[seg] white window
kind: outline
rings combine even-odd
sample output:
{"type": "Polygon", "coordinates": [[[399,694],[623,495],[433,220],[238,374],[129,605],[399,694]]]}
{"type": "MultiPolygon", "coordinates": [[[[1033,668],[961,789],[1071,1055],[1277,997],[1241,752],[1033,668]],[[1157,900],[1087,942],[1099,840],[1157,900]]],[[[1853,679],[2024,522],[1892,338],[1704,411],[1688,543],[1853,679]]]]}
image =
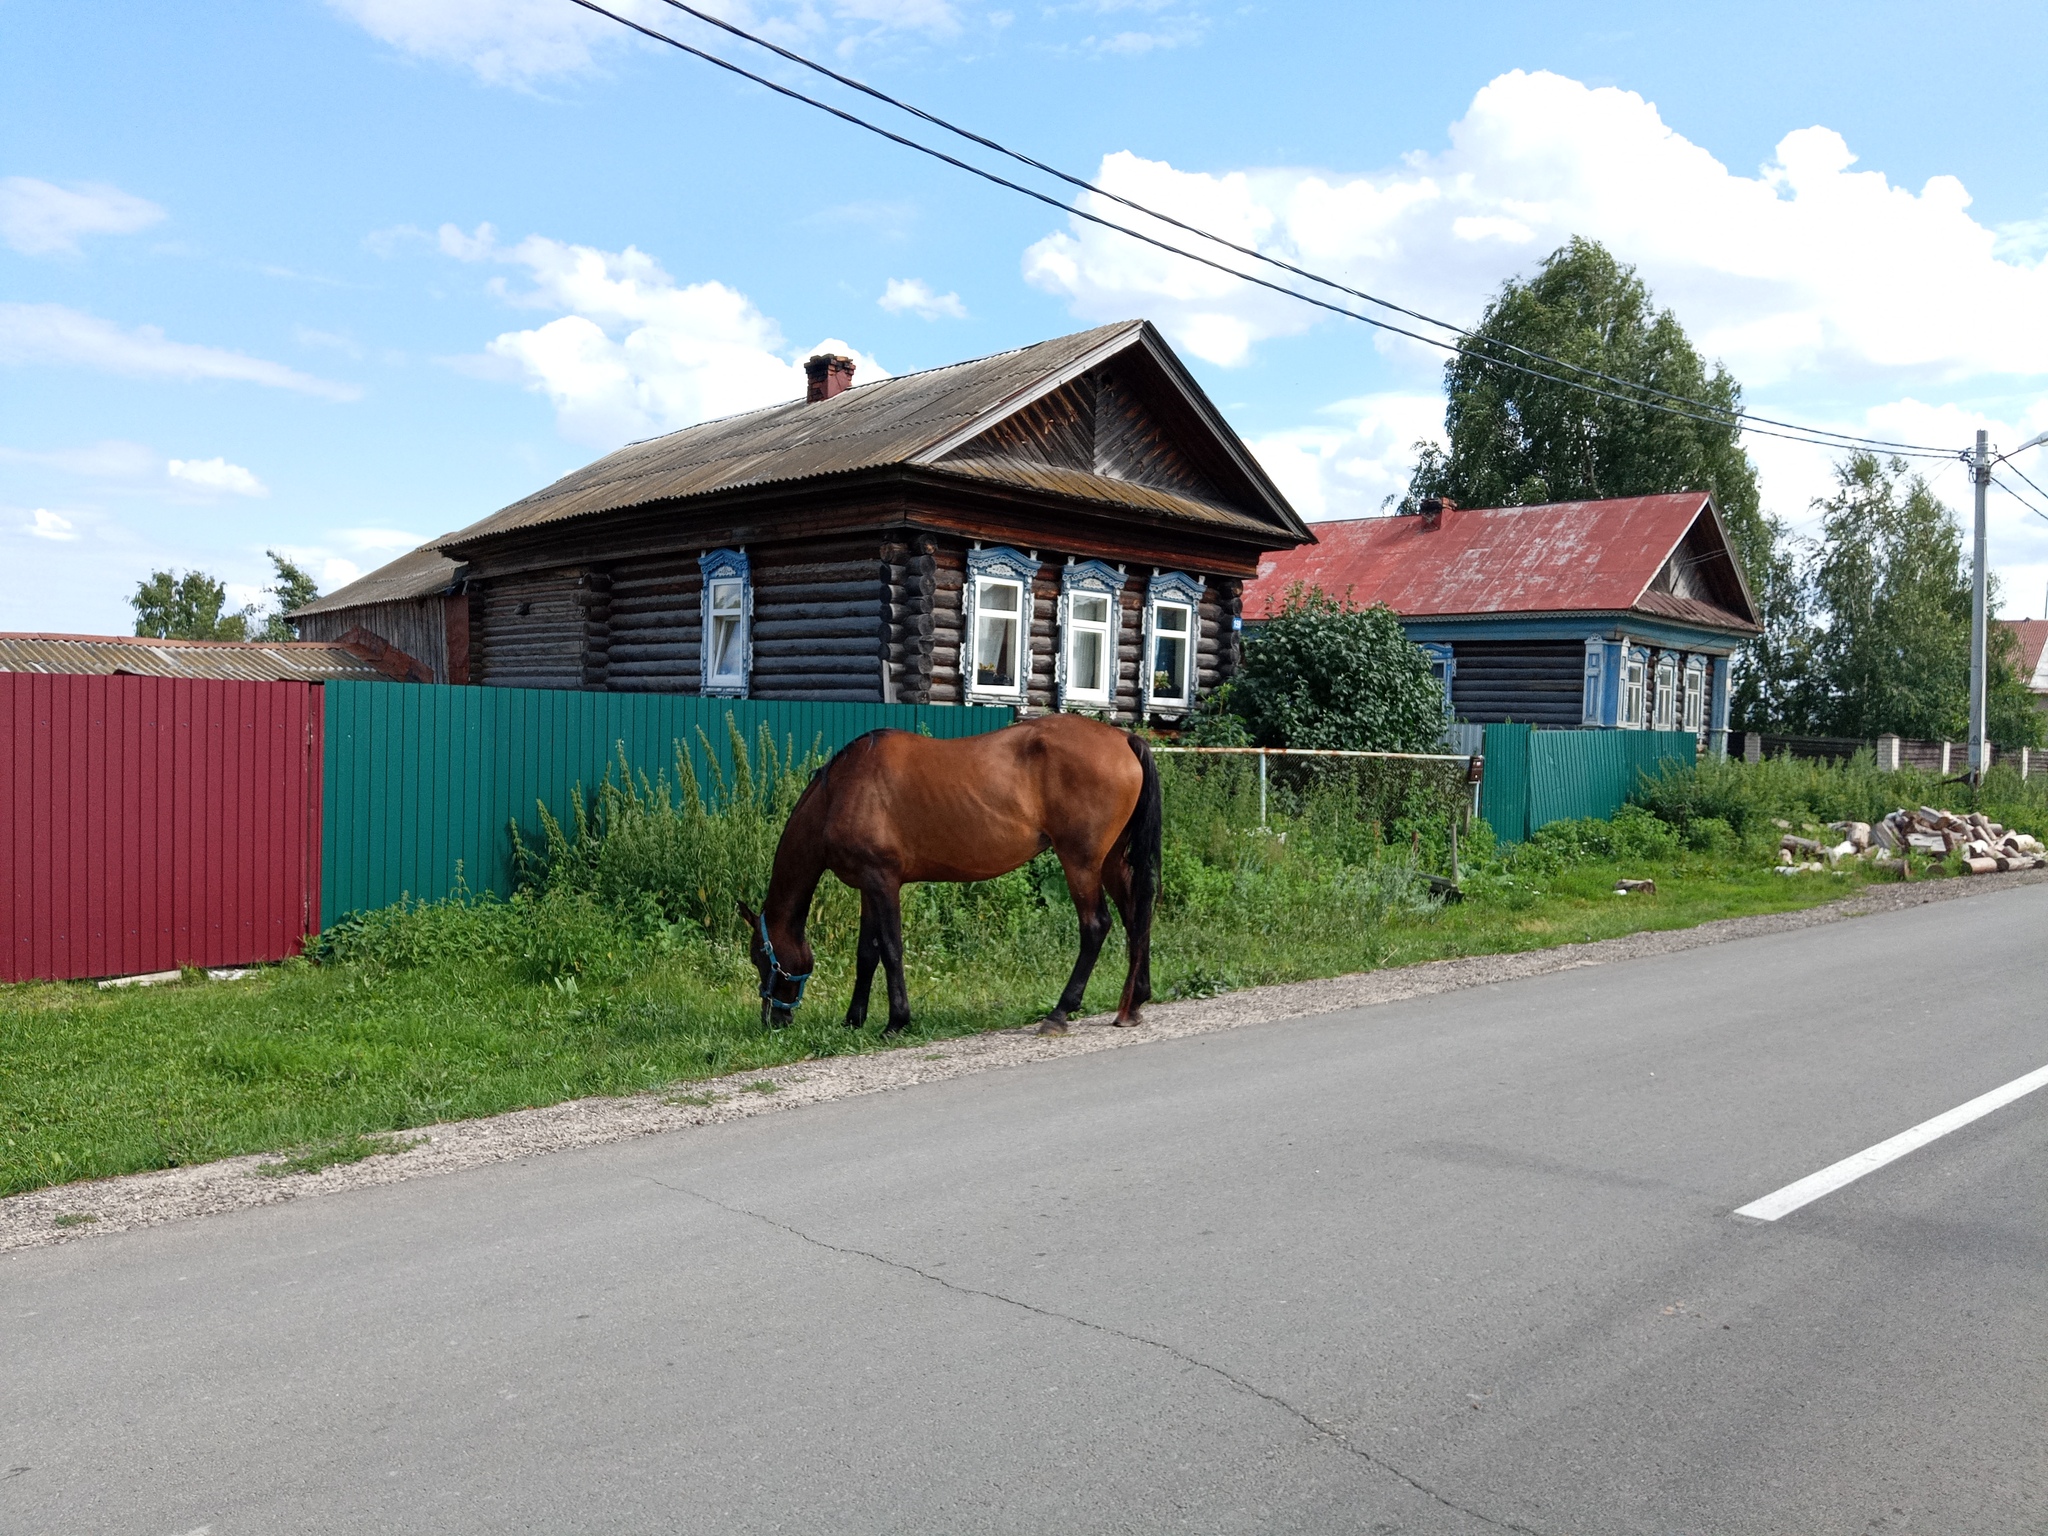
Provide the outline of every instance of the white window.
{"type": "Polygon", "coordinates": [[[1647,671],[1646,659],[1641,652],[1629,652],[1625,663],[1620,725],[1627,728],[1642,728],[1645,723],[1645,694],[1647,671]]]}
{"type": "Polygon", "coordinates": [[[1188,702],[1189,694],[1193,610],[1187,604],[1161,601],[1155,604],[1153,626],[1153,654],[1151,660],[1151,696],[1154,705],[1183,706],[1188,702]]]}
{"type": "Polygon", "coordinates": [[[1070,700],[1103,704],[1109,703],[1113,673],[1112,619],[1113,599],[1107,594],[1079,591],[1069,593],[1065,662],[1065,695],[1070,700]]]}
{"type": "Polygon", "coordinates": [[[1654,728],[1660,730],[1676,730],[1678,669],[1676,659],[1668,653],[1659,658],[1655,673],[1656,692],[1653,714],[1654,728]]]}
{"type": "Polygon", "coordinates": [[[1022,582],[996,577],[980,577],[975,583],[976,615],[973,639],[973,690],[980,692],[1018,693],[1022,691],[1021,659],[1024,636],[1023,623],[1025,592],[1022,582]]]}
{"type": "Polygon", "coordinates": [[[700,646],[702,691],[706,694],[733,697],[746,695],[752,657],[751,615],[752,607],[749,560],[743,551],[722,548],[699,557],[703,583],[700,646]]]}
{"type": "Polygon", "coordinates": [[[1684,674],[1682,702],[1682,729],[1696,735],[1702,730],[1704,718],[1705,677],[1702,663],[1695,659],[1687,665],[1684,674]]]}
{"type": "Polygon", "coordinates": [[[710,623],[706,680],[714,686],[743,686],[745,681],[745,644],[746,638],[745,583],[735,578],[721,578],[710,582],[708,609],[710,623]]]}

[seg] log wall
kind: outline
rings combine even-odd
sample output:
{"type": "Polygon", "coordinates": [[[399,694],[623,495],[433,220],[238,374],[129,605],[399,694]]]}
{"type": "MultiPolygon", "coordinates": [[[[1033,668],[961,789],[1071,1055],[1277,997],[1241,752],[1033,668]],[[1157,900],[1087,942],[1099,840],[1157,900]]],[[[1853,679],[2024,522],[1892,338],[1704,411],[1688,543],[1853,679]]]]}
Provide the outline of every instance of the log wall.
{"type": "Polygon", "coordinates": [[[296,634],[304,640],[338,641],[352,628],[365,628],[428,669],[435,683],[453,682],[449,670],[446,611],[451,603],[463,601],[436,596],[418,601],[373,603],[326,613],[313,614],[293,619],[296,634]]]}
{"type": "Polygon", "coordinates": [[[607,616],[607,647],[601,680],[590,684],[614,691],[696,694],[701,691],[702,580],[696,552],[616,561],[610,571],[610,598],[607,616]]]}
{"type": "Polygon", "coordinates": [[[884,663],[892,636],[890,595],[879,534],[840,541],[766,547],[749,551],[753,592],[753,660],[748,696],[754,699],[883,702],[884,663]]]}
{"type": "Polygon", "coordinates": [[[471,609],[480,623],[472,638],[472,672],[475,681],[496,687],[577,688],[583,687],[587,589],[578,582],[590,573],[580,570],[555,570],[498,577],[484,584],[480,603],[471,609]]]}

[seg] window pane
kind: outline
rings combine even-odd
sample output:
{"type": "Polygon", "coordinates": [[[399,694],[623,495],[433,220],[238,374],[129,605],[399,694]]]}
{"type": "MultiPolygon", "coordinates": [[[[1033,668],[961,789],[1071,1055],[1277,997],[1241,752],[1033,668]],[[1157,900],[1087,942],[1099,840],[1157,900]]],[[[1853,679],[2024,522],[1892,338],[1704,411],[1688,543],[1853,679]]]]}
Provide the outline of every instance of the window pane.
{"type": "Polygon", "coordinates": [[[1020,604],[1020,588],[1014,583],[985,582],[980,589],[980,606],[986,609],[1010,613],[1018,612],[1020,604]]]}
{"type": "MultiPolygon", "coordinates": [[[[976,685],[985,688],[1014,688],[1017,681],[1017,620],[1004,614],[984,612],[978,618],[976,641],[976,685]]],[[[1010,593],[1014,604],[1015,588],[1009,588],[1010,593]]]]}
{"type": "Polygon", "coordinates": [[[1071,598],[1071,617],[1075,623],[1106,624],[1109,616],[1109,600],[1105,595],[1077,594],[1071,598]]]}
{"type": "Polygon", "coordinates": [[[1099,696],[1106,694],[1105,658],[1106,637],[1102,630],[1076,630],[1072,637],[1069,658],[1069,691],[1099,696]]]}
{"type": "Polygon", "coordinates": [[[1184,635],[1161,633],[1155,636],[1153,696],[1163,701],[1183,701],[1186,695],[1186,640],[1184,635]]]}
{"type": "Polygon", "coordinates": [[[742,608],[742,598],[741,583],[729,580],[721,580],[712,582],[711,608],[714,615],[739,615],[742,608]]]}
{"type": "Polygon", "coordinates": [[[1168,632],[1186,633],[1188,626],[1188,611],[1184,606],[1161,604],[1156,611],[1156,630],[1168,632]]]}
{"type": "Polygon", "coordinates": [[[711,650],[711,675],[715,680],[738,680],[742,672],[742,626],[738,618],[714,613],[712,625],[711,650]]]}

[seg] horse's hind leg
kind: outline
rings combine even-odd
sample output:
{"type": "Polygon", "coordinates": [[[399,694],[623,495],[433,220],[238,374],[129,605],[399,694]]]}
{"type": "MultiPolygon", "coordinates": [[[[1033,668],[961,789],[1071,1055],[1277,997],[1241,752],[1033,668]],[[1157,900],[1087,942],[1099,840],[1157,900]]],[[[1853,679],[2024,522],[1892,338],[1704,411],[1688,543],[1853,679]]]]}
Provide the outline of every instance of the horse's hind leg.
{"type": "Polygon", "coordinates": [[[1109,906],[1099,871],[1069,867],[1066,871],[1069,888],[1079,915],[1080,944],[1076,964],[1057,1005],[1040,1026],[1040,1034],[1065,1034],[1071,1015],[1080,1008],[1087,985],[1110,927],[1109,906]]]}
{"type": "Polygon", "coordinates": [[[1151,936],[1148,922],[1144,933],[1135,931],[1129,867],[1121,844],[1113,849],[1105,867],[1105,888],[1113,901],[1125,928],[1128,962],[1126,979],[1114,1022],[1121,1028],[1140,1024],[1139,1010],[1151,997],[1149,954],[1151,936]]]}
{"type": "Polygon", "coordinates": [[[881,956],[880,926],[875,898],[864,891],[861,898],[862,910],[857,956],[857,971],[852,995],[843,1023],[850,1028],[863,1027],[867,1017],[874,973],[881,956]]]}
{"type": "Polygon", "coordinates": [[[890,885],[864,894],[864,904],[872,899],[876,916],[875,928],[877,952],[885,973],[889,1003],[889,1017],[884,1032],[897,1032],[906,1028],[911,1018],[904,968],[904,953],[901,926],[900,886],[890,885]]]}

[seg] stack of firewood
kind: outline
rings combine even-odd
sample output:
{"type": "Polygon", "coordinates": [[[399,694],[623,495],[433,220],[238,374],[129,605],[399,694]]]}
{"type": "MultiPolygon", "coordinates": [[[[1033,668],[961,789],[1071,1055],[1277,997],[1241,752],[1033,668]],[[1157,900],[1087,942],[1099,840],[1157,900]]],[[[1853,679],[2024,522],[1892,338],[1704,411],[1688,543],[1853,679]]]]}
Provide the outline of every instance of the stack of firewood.
{"type": "Polygon", "coordinates": [[[1868,859],[1879,865],[1904,870],[1906,853],[1915,852],[1934,859],[1956,858],[1955,867],[1960,873],[1981,874],[2048,867],[2048,849],[2032,835],[2014,832],[1976,812],[1962,815],[1923,806],[1919,810],[1896,810],[1877,823],[1845,822],[1830,823],[1826,830],[1840,839],[1833,844],[1787,831],[1780,844],[1778,868],[1781,874],[1823,870],[1847,859],[1868,859]]]}

